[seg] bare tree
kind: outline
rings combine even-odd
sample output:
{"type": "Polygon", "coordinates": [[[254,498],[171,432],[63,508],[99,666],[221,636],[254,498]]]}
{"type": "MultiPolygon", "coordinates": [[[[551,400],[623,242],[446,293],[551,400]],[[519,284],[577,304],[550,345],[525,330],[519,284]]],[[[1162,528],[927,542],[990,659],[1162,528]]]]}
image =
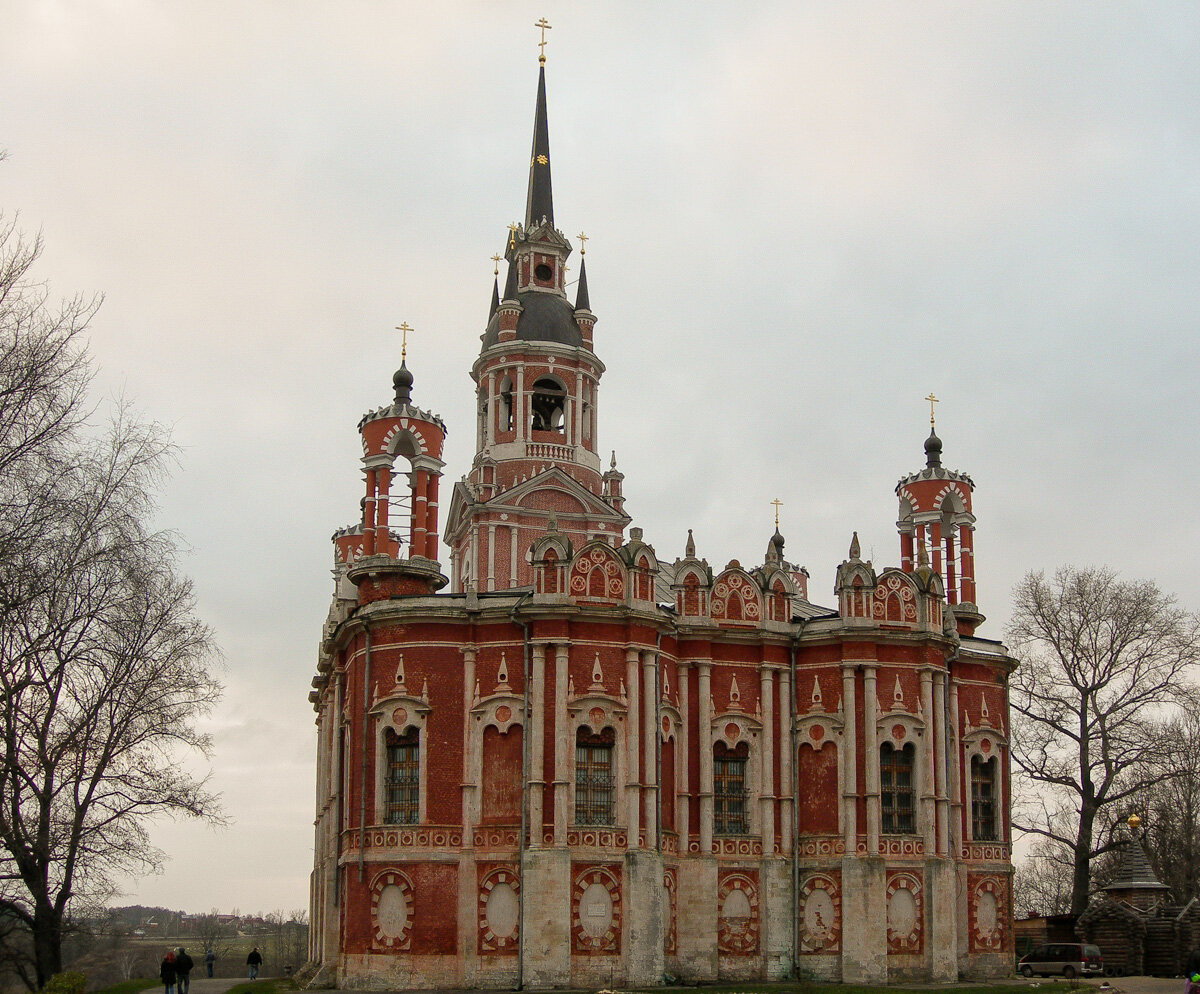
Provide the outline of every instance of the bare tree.
{"type": "Polygon", "coordinates": [[[16,924],[11,945],[28,959],[22,978],[39,988],[62,969],[62,946],[72,902],[105,895],[115,874],[150,871],[162,858],[147,835],[147,819],[157,814],[212,816],[217,808],[204,783],[179,762],[181,750],[207,753],[208,742],[195,723],[216,701],[221,688],[211,672],[215,651],[210,631],[195,616],[191,584],[178,570],[175,536],[153,528],[155,494],[174,454],[162,430],[119,406],[106,429],[94,428],[83,406],[89,374],[81,336],[95,304],[78,300],[51,309],[46,290],[29,279],[40,245],[20,240],[11,225],[0,229],[0,740],[0,919],[16,924]]]}
{"type": "Polygon", "coordinates": [[[1181,609],[1151,581],[1122,581],[1109,569],[1063,567],[1049,581],[1041,572],[1031,572],[1015,587],[1013,617],[1007,637],[1023,662],[1012,678],[1010,693],[1013,715],[1014,761],[1036,787],[1014,815],[1014,827],[1054,841],[1070,850],[1072,868],[1071,913],[1082,913],[1089,901],[1091,860],[1116,846],[1116,836],[1105,830],[1129,800],[1164,775],[1156,763],[1163,724],[1189,695],[1187,680],[1200,652],[1200,617],[1181,609]]]}
{"type": "Polygon", "coordinates": [[[1050,840],[1043,839],[1034,845],[1026,859],[1015,866],[1013,883],[1014,917],[1019,918],[1068,914],[1070,909],[1073,873],[1070,850],[1050,840]]]}
{"type": "Polygon", "coordinates": [[[1193,709],[1188,709],[1165,726],[1157,761],[1163,777],[1147,789],[1134,806],[1143,818],[1143,840],[1151,862],[1161,881],[1169,887],[1177,900],[1186,902],[1200,895],[1200,715],[1193,709]]]}

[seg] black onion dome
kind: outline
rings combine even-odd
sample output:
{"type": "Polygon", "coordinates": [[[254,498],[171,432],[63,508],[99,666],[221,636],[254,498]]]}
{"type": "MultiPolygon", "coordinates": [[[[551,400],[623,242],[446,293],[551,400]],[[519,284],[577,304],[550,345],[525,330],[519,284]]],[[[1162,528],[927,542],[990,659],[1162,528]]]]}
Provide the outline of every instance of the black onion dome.
{"type": "Polygon", "coordinates": [[[770,541],[777,554],[782,558],[783,550],[785,543],[785,539],[779,531],[777,527],[770,541]]]}
{"type": "Polygon", "coordinates": [[[930,468],[940,467],[941,463],[942,446],[942,442],[932,429],[930,435],[924,443],[924,447],[927,459],[927,467],[930,468]]]}
{"type": "Polygon", "coordinates": [[[393,377],[393,385],[395,389],[395,403],[400,404],[407,404],[411,402],[411,390],[414,379],[412,374],[408,369],[405,363],[402,359],[402,366],[395,373],[393,377]]]}
{"type": "MultiPolygon", "coordinates": [[[[531,291],[517,293],[517,297],[523,308],[518,319],[515,335],[517,340],[532,342],[547,342],[576,347],[583,346],[582,337],[574,316],[574,308],[566,299],[555,294],[531,291]]],[[[499,339],[499,315],[494,315],[489,322],[483,340],[484,349],[497,344],[499,339]]]]}

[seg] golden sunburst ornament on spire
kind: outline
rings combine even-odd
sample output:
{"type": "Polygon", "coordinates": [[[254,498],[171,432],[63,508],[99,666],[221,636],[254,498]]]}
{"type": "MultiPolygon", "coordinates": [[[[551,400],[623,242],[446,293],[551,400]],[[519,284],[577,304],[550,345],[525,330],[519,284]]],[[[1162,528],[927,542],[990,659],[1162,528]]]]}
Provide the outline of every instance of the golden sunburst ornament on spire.
{"type": "Polygon", "coordinates": [[[590,239],[582,231],[576,235],[580,242],[580,255],[583,256],[586,254],[586,242],[590,239]]]}
{"type": "Polygon", "coordinates": [[[546,61],[544,49],[547,43],[546,40],[545,31],[552,28],[552,27],[543,16],[538,22],[535,22],[534,26],[540,29],[541,34],[539,43],[539,64],[544,65],[546,61]]]}

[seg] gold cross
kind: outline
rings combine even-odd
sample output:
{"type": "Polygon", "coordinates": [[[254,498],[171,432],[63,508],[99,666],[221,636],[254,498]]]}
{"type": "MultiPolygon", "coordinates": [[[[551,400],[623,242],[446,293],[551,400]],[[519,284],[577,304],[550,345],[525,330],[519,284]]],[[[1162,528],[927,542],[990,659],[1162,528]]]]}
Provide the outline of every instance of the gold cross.
{"type": "Polygon", "coordinates": [[[581,256],[586,255],[586,241],[590,239],[582,231],[576,235],[580,242],[580,252],[581,256]]]}
{"type": "Polygon", "coordinates": [[[494,262],[494,276],[498,276],[498,263],[501,257],[497,254],[496,254],[489,258],[494,262]]]}
{"type": "Polygon", "coordinates": [[[543,16],[538,22],[535,22],[534,26],[539,28],[541,32],[541,39],[539,43],[539,63],[545,65],[545,59],[544,48],[546,44],[545,31],[552,27],[543,16]]]}
{"type": "Polygon", "coordinates": [[[925,398],[930,404],[930,417],[931,429],[933,428],[935,423],[934,414],[934,403],[939,402],[932,392],[925,398]]]}
{"type": "Polygon", "coordinates": [[[510,232],[510,240],[509,247],[510,251],[514,247],[515,241],[515,235],[518,229],[517,223],[513,223],[507,226],[510,232]]]}
{"type": "Polygon", "coordinates": [[[406,346],[407,334],[414,329],[407,324],[407,322],[402,322],[401,326],[396,326],[395,330],[399,330],[402,331],[402,364],[406,358],[406,346]]]}
{"type": "Polygon", "coordinates": [[[779,508],[783,502],[777,498],[771,502],[775,509],[775,525],[777,531],[779,527],[779,508]]]}

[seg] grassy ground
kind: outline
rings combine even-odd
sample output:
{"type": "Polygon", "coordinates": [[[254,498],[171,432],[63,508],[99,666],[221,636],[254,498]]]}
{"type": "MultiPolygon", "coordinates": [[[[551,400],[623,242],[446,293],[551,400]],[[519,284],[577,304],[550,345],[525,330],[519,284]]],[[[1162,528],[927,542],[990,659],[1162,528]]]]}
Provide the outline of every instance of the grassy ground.
{"type": "MultiPolygon", "coordinates": [[[[880,994],[884,992],[923,994],[933,990],[940,994],[1013,994],[1020,989],[1011,984],[953,984],[864,986],[797,982],[788,983],[758,984],[754,983],[706,985],[699,989],[705,994],[880,994]]],[[[1075,991],[1094,989],[1094,985],[1076,981],[1044,981],[1039,984],[1038,994],[1068,994],[1075,991]]],[[[672,988],[638,988],[638,994],[660,994],[672,988]]]]}
{"type": "Polygon", "coordinates": [[[287,978],[273,978],[250,982],[250,981],[238,984],[229,989],[228,994],[281,994],[295,990],[295,985],[287,978]]]}

